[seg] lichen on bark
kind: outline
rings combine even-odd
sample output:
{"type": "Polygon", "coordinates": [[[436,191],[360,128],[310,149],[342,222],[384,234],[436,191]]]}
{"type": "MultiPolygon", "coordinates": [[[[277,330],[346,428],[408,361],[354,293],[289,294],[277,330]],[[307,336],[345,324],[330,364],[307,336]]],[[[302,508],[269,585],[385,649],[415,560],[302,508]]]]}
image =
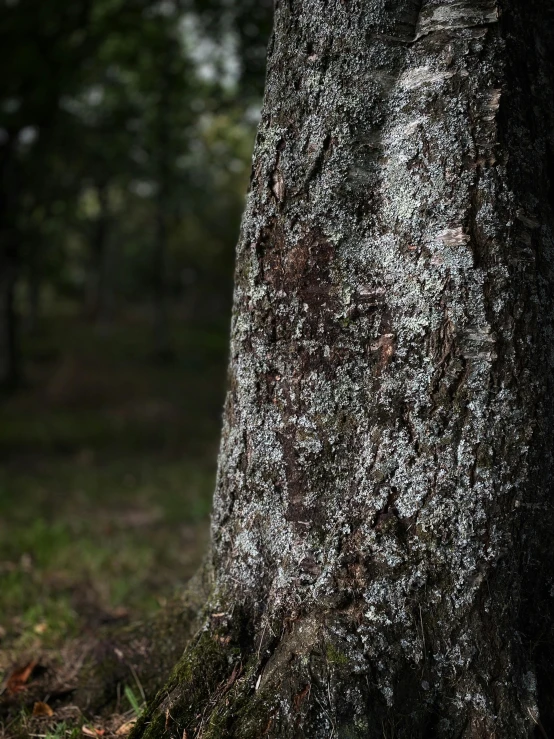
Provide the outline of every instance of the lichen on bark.
{"type": "Polygon", "coordinates": [[[517,0],[278,0],[262,117],[255,150],[250,191],[238,248],[229,381],[212,525],[213,590],[202,626],[168,685],[144,716],[134,736],[325,737],[523,737],[553,729],[552,581],[547,569],[551,534],[553,315],[553,66],[547,52],[553,38],[554,18],[547,0],[525,7],[517,0]]]}

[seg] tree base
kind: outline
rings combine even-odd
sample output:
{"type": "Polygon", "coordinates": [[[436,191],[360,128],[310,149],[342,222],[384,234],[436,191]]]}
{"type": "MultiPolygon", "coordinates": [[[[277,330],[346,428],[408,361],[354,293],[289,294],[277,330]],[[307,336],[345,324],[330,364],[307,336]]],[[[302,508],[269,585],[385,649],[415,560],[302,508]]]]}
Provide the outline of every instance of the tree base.
{"type": "Polygon", "coordinates": [[[477,687],[485,688],[478,658],[457,680],[445,681],[439,687],[431,688],[432,657],[423,665],[403,664],[392,656],[389,664],[370,664],[364,654],[351,614],[316,613],[286,624],[279,632],[274,624],[252,629],[247,618],[239,615],[235,606],[228,614],[219,609],[204,615],[203,625],[174,669],[169,680],[141,717],[130,739],[258,739],[268,737],[327,739],[382,739],[389,736],[398,739],[517,739],[548,736],[538,717],[532,694],[534,685],[522,691],[521,679],[514,675],[499,675],[494,685],[487,685],[488,695],[494,695],[494,705],[480,701],[477,687]],[[391,686],[390,696],[383,688],[384,684],[391,686]]]}

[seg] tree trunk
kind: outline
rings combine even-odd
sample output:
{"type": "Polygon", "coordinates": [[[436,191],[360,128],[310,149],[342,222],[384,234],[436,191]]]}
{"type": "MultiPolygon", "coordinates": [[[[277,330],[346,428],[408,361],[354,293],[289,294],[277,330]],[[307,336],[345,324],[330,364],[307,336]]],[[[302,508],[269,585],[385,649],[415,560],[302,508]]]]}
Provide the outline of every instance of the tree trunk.
{"type": "Polygon", "coordinates": [[[169,328],[168,303],[168,210],[170,171],[170,116],[171,112],[170,95],[170,79],[171,49],[167,47],[160,61],[160,87],[157,114],[157,172],[158,186],[156,198],[156,214],[153,271],[154,286],[153,297],[153,314],[155,353],[158,359],[167,360],[172,357],[169,328]]]}
{"type": "Polygon", "coordinates": [[[278,0],[263,113],[256,147],[251,188],[238,251],[229,386],[214,508],[210,566],[212,589],[196,635],[168,683],[137,725],[134,737],[403,737],[407,739],[554,736],[554,698],[552,538],[553,298],[554,77],[551,56],[554,21],[550,0],[463,0],[440,4],[435,0],[278,0]]]}
{"type": "Polygon", "coordinates": [[[165,199],[167,191],[165,187],[161,187],[157,202],[155,243],[154,256],[154,290],[153,315],[155,354],[158,359],[166,360],[172,357],[169,332],[168,302],[167,247],[167,216],[165,211],[166,205],[165,199]]]}
{"type": "Polygon", "coordinates": [[[35,335],[39,331],[39,326],[41,305],[42,277],[44,270],[42,254],[44,249],[48,248],[37,233],[33,233],[33,244],[29,243],[26,255],[24,272],[25,292],[25,315],[22,323],[26,332],[31,335],[35,335]]]}
{"type": "Polygon", "coordinates": [[[27,332],[31,334],[36,334],[38,329],[40,310],[41,284],[39,272],[35,265],[32,265],[28,272],[27,289],[27,311],[25,325],[27,332]]]}
{"type": "Polygon", "coordinates": [[[15,259],[10,250],[0,246],[0,391],[10,391],[16,386],[19,379],[19,367],[16,336],[16,313],[14,303],[14,295],[17,272],[15,259]]]}
{"type": "Polygon", "coordinates": [[[114,306],[113,283],[113,251],[110,247],[109,230],[109,213],[108,188],[106,183],[102,183],[97,186],[98,205],[99,209],[93,230],[90,247],[90,259],[86,285],[85,306],[86,315],[100,326],[110,324],[113,318],[114,306]]]}
{"type": "Polygon", "coordinates": [[[16,311],[14,301],[15,286],[18,274],[18,241],[17,218],[19,202],[18,197],[20,190],[20,178],[16,160],[15,142],[17,137],[17,132],[4,130],[5,140],[0,143],[0,392],[13,390],[20,380],[20,368],[16,311]]]}

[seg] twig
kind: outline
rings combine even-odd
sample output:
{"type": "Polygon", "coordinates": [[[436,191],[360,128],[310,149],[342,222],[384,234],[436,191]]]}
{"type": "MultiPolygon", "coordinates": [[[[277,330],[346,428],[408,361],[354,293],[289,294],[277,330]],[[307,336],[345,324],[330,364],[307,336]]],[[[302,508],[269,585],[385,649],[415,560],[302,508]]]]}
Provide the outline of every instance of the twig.
{"type": "Polygon", "coordinates": [[[258,661],[260,657],[260,652],[262,647],[263,641],[267,627],[267,623],[268,622],[264,623],[264,627],[262,632],[258,649],[257,656],[258,661]]]}
{"type": "Polygon", "coordinates": [[[142,698],[143,702],[146,702],[146,699],[145,692],[137,674],[135,669],[131,663],[129,663],[129,667],[131,671],[136,683],[142,698]]]}
{"type": "Polygon", "coordinates": [[[426,661],[426,646],[424,630],[421,605],[419,605],[420,619],[421,626],[422,632],[423,649],[424,655],[424,661],[426,661]]]}
{"type": "Polygon", "coordinates": [[[528,712],[532,720],[539,729],[539,730],[544,738],[545,739],[549,739],[544,728],[541,723],[533,714],[530,708],[531,707],[527,707],[528,712]]]}

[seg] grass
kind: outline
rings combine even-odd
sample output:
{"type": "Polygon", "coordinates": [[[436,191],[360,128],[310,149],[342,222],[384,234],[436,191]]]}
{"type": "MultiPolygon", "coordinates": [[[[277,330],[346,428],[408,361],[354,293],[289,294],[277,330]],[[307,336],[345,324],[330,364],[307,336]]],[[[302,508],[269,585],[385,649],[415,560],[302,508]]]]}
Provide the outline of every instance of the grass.
{"type": "Polygon", "coordinates": [[[77,739],[83,735],[78,726],[72,728],[65,723],[67,722],[61,722],[44,734],[44,739],[77,739]]]}
{"type": "MultiPolygon", "coordinates": [[[[26,385],[0,405],[0,684],[17,662],[44,649],[59,650],[67,640],[93,631],[109,621],[140,618],[157,610],[192,575],[205,549],[218,442],[227,348],[227,324],[206,326],[172,325],[176,361],[160,365],[152,359],[150,328],[139,318],[128,317],[108,332],[100,332],[77,317],[67,312],[46,318],[37,337],[26,337],[24,347],[26,385]]],[[[61,724],[51,736],[70,736],[71,729],[61,724]]]]}
{"type": "Polygon", "coordinates": [[[51,461],[40,469],[40,478],[26,472],[2,472],[0,481],[0,622],[17,649],[34,642],[38,632],[43,645],[53,646],[61,634],[72,635],[125,611],[138,616],[150,611],[192,574],[205,541],[205,523],[209,512],[212,470],[194,466],[190,461],[140,460],[132,458],[83,468],[79,461],[51,461]]]}

